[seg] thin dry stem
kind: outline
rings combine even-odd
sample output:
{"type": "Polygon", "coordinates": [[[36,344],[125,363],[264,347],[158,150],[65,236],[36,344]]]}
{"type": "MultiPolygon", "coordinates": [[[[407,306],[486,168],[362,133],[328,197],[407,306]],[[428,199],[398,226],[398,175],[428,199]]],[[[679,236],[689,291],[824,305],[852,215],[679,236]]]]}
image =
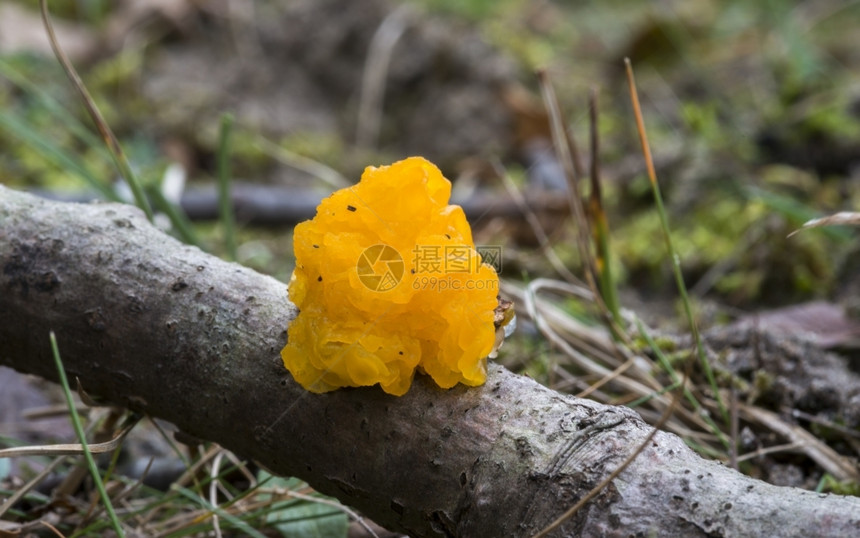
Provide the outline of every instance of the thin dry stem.
{"type": "Polygon", "coordinates": [[[860,481],[860,471],[844,457],[802,427],[790,424],[781,419],[776,413],[760,408],[744,404],[739,404],[739,412],[746,420],[757,423],[781,435],[791,442],[799,445],[800,450],[813,460],[825,470],[839,480],[860,481]]]}
{"type": "Polygon", "coordinates": [[[573,285],[584,286],[583,282],[567,268],[554,251],[548,237],[542,227],[536,214],[526,202],[524,198],[504,169],[499,161],[494,159],[493,164],[496,173],[502,180],[507,191],[526,219],[537,239],[542,253],[560,276],[573,285]]]}
{"type": "Polygon", "coordinates": [[[372,148],[376,145],[381,122],[385,83],[393,50],[397,42],[408,27],[412,16],[412,7],[408,4],[402,4],[388,15],[379,26],[371,41],[362,80],[356,136],[356,143],[359,147],[372,148]]]}
{"type": "MultiPolygon", "coordinates": [[[[0,458],[9,458],[39,455],[48,456],[58,456],[79,455],[83,454],[83,446],[78,443],[67,443],[65,444],[41,445],[9,448],[0,450],[0,458]]],[[[120,446],[125,437],[138,422],[135,420],[116,433],[113,438],[108,441],[99,443],[88,444],[91,453],[97,454],[111,452],[120,446]]]]}

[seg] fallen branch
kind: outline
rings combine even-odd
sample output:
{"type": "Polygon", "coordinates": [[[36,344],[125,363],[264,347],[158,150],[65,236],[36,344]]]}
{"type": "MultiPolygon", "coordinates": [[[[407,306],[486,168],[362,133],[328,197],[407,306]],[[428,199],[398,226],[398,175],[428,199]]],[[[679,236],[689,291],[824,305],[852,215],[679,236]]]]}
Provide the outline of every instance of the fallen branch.
{"type": "MultiPolygon", "coordinates": [[[[312,218],[323,196],[317,191],[292,187],[265,185],[236,181],[231,186],[231,203],[238,221],[247,225],[280,225],[293,224],[312,218]]],[[[520,215],[523,207],[557,217],[569,210],[566,201],[554,191],[537,191],[521,201],[508,196],[478,190],[467,197],[453,202],[461,206],[469,219],[482,219],[494,217],[514,217],[520,215]]],[[[193,221],[218,220],[218,193],[214,185],[189,188],[182,193],[179,204],[183,212],[193,221]]],[[[99,198],[93,192],[61,193],[40,190],[34,193],[45,198],[59,201],[76,202],[88,202],[99,198]]]]}
{"type": "MultiPolygon", "coordinates": [[[[650,431],[634,411],[559,394],[499,366],[492,366],[486,386],[442,391],[420,376],[406,396],[397,399],[375,388],[342,390],[322,395],[309,394],[295,384],[280,362],[279,351],[286,341],[286,326],[296,313],[281,282],[183,245],[155,230],[134,207],[111,204],[85,205],[51,202],[0,187],[0,364],[55,380],[48,336],[54,330],[69,374],[79,378],[86,393],[172,422],[189,435],[212,440],[280,474],[298,476],[386,526],[418,536],[531,536],[567,509],[621,462],[650,431]]],[[[617,479],[555,534],[567,536],[658,534],[666,536],[746,535],[849,536],[860,526],[860,499],[771,486],[696,456],[677,436],[661,432],[617,479]]]]}

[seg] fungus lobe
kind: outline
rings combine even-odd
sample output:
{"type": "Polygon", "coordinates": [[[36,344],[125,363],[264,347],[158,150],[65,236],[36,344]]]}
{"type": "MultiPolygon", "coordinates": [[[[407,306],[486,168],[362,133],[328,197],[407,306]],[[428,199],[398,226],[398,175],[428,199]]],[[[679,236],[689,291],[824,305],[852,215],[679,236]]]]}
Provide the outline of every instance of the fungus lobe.
{"type": "Polygon", "coordinates": [[[416,369],[428,373],[442,389],[461,383],[474,387],[486,381],[486,357],[493,350],[495,341],[494,310],[498,305],[498,278],[492,266],[484,264],[474,245],[469,225],[461,207],[448,204],[452,185],[432,163],[420,157],[412,157],[387,166],[365,168],[359,184],[337,191],[322,201],[313,220],[302,222],[293,230],[296,265],[288,289],[290,298],[301,311],[288,328],[288,343],[281,353],[284,364],[298,383],[311,392],[326,392],[342,387],[380,385],[385,392],[401,396],[409,390],[416,369]]]}

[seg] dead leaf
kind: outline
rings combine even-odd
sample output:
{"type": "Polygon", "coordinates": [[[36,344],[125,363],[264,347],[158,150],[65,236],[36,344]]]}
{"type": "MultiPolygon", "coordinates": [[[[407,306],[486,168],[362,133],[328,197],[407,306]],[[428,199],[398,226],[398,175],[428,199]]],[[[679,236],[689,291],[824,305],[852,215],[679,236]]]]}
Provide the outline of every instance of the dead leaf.
{"type": "Polygon", "coordinates": [[[860,226],[860,212],[841,212],[825,217],[810,220],[803,224],[801,228],[789,234],[788,237],[792,236],[804,229],[811,228],[838,225],[849,225],[860,226]]]}
{"type": "Polygon", "coordinates": [[[860,322],[849,317],[841,306],[824,301],[815,301],[761,312],[742,317],[736,323],[737,328],[745,325],[755,327],[763,331],[792,335],[804,334],[821,347],[826,348],[855,345],[860,339],[860,322]]]}

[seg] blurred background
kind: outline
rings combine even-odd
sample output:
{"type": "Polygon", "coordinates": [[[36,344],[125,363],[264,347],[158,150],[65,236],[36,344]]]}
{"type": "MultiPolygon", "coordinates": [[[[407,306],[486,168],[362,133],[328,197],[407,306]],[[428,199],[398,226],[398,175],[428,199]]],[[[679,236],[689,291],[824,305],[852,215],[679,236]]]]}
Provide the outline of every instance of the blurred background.
{"type": "MultiPolygon", "coordinates": [[[[363,168],[421,154],[436,163],[454,184],[454,201],[464,205],[478,244],[502,247],[502,277],[513,284],[565,277],[547,256],[547,243],[563,266],[581,275],[576,226],[567,201],[568,185],[552,147],[549,122],[535,72],[543,69],[554,86],[585,170],[591,170],[588,93],[597,91],[600,178],[612,252],[611,264],[622,302],[653,327],[686,331],[636,128],[624,68],[625,57],[632,62],[672,236],[697,322],[706,328],[752,319],[790,332],[811,331],[828,348],[841,350],[849,369],[859,370],[860,262],[856,228],[819,228],[787,236],[809,219],[860,208],[860,3],[834,0],[595,2],[512,0],[295,0],[289,1],[79,0],[51,5],[59,43],[77,69],[160,215],[157,223],[182,239],[286,281],[293,269],[291,228],[313,215],[319,199],[358,180],[363,168]],[[219,214],[218,175],[228,175],[234,221],[219,214]],[[528,222],[519,195],[534,217],[528,222]]],[[[35,1],[0,1],[0,181],[8,186],[63,200],[132,200],[81,101],[51,51],[35,1]]],[[[581,370],[566,364],[523,315],[521,328],[500,360],[555,387],[581,370]]],[[[821,404],[826,384],[805,410],[854,430],[836,450],[859,455],[860,394],[842,386],[837,403],[821,404]]],[[[820,489],[824,474],[793,455],[744,470],[774,482],[820,489]]],[[[593,309],[569,298],[555,302],[571,318],[598,325],[593,309]]],[[[750,451],[775,442],[753,426],[741,440],[750,451]]],[[[702,453],[719,458],[718,432],[695,445],[702,453]]],[[[772,389],[755,386],[753,367],[746,373],[752,402],[772,389]]],[[[610,391],[597,399],[613,402],[626,399],[610,391]]],[[[780,402],[793,405],[802,400],[799,390],[780,402]]]]}

